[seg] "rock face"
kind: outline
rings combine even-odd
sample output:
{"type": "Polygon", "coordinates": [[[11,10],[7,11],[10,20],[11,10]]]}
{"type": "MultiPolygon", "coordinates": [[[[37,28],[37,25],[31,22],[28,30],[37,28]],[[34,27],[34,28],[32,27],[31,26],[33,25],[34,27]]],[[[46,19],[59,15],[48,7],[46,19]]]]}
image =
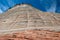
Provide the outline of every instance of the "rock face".
{"type": "Polygon", "coordinates": [[[0,40],[60,40],[60,14],[55,14],[55,13],[46,13],[46,12],[42,12],[43,11],[38,10],[28,5],[18,5],[15,7],[9,10],[6,13],[3,14],[0,14],[0,34],[2,34],[2,35],[0,35],[0,40]],[[59,31],[59,32],[56,32],[56,31],[59,31]],[[22,30],[24,30],[23,32],[22,30]],[[53,30],[53,31],[52,31],[53,30]],[[13,32],[13,33],[12,33],[13,32]],[[8,33],[8,34],[7,33],[8,33]],[[10,34],[11,33],[11,34],[10,34]],[[4,34],[4,35],[3,34],[4,34]],[[6,34],[6,35],[5,35],[6,34]]]}
{"type": "Polygon", "coordinates": [[[0,32],[12,31],[17,30],[22,30],[29,29],[33,29],[36,28],[34,29],[38,28],[37,29],[50,30],[60,31],[60,14],[50,13],[43,12],[32,7],[33,6],[25,5],[17,5],[17,6],[9,10],[5,13],[4,14],[0,14],[0,32]],[[23,28],[25,29],[22,29],[23,28]]]}
{"type": "Polygon", "coordinates": [[[42,30],[27,30],[29,31],[24,31],[11,34],[8,34],[0,37],[0,40],[60,40],[60,33],[58,32],[48,31],[44,30],[46,31],[42,30]]]}

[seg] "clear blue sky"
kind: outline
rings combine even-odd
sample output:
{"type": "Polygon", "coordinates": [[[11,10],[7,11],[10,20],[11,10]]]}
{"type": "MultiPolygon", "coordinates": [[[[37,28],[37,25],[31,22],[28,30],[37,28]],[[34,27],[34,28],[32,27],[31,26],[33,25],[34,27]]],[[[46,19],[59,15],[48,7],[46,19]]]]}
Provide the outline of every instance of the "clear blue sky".
{"type": "Polygon", "coordinates": [[[26,3],[26,4],[30,4],[34,7],[40,10],[44,11],[48,12],[46,11],[51,12],[60,12],[60,0],[0,0],[0,13],[2,13],[6,11],[10,8],[11,8],[17,4],[26,3]]]}

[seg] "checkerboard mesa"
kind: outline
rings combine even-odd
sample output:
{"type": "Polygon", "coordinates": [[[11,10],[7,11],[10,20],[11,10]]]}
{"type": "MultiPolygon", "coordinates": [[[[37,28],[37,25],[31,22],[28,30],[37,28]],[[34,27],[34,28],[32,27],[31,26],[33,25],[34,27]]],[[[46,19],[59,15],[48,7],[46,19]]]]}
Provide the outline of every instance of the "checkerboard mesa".
{"type": "Polygon", "coordinates": [[[51,13],[45,12],[39,11],[41,10],[36,9],[29,5],[24,4],[22,5],[18,5],[14,7],[13,8],[8,10],[8,11],[3,14],[0,14],[0,34],[3,33],[7,33],[19,31],[23,30],[27,30],[36,29],[47,30],[60,31],[60,14],[51,13]]]}

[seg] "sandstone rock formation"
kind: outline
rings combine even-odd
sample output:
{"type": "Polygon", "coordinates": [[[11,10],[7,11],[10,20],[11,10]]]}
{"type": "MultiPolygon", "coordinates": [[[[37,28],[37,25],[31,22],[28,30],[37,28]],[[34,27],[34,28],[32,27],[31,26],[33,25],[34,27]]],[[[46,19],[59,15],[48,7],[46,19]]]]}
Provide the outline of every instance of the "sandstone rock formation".
{"type": "Polygon", "coordinates": [[[21,30],[32,29],[37,29],[50,30],[60,31],[60,14],[55,13],[57,14],[53,13],[43,12],[39,10],[32,7],[33,6],[25,5],[18,5],[14,7],[13,8],[8,10],[8,11],[3,14],[0,14],[0,32],[4,32],[13,31],[21,30]]]}

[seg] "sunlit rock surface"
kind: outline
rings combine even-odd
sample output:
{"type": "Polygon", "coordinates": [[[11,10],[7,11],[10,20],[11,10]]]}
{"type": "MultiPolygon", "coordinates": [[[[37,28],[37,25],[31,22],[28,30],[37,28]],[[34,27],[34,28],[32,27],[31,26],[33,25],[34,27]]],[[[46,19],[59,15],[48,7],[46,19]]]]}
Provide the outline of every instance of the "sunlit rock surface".
{"type": "Polygon", "coordinates": [[[5,32],[17,30],[21,30],[32,29],[38,29],[47,30],[51,30],[60,31],[60,14],[55,13],[57,14],[53,13],[51,13],[43,12],[32,7],[33,6],[25,5],[18,5],[9,10],[5,13],[4,14],[0,14],[0,32],[5,32]]]}
{"type": "Polygon", "coordinates": [[[29,31],[24,30],[26,31],[22,31],[15,33],[9,34],[3,35],[5,36],[0,36],[0,40],[60,40],[60,32],[49,31],[45,30],[27,30],[29,31]]]}

